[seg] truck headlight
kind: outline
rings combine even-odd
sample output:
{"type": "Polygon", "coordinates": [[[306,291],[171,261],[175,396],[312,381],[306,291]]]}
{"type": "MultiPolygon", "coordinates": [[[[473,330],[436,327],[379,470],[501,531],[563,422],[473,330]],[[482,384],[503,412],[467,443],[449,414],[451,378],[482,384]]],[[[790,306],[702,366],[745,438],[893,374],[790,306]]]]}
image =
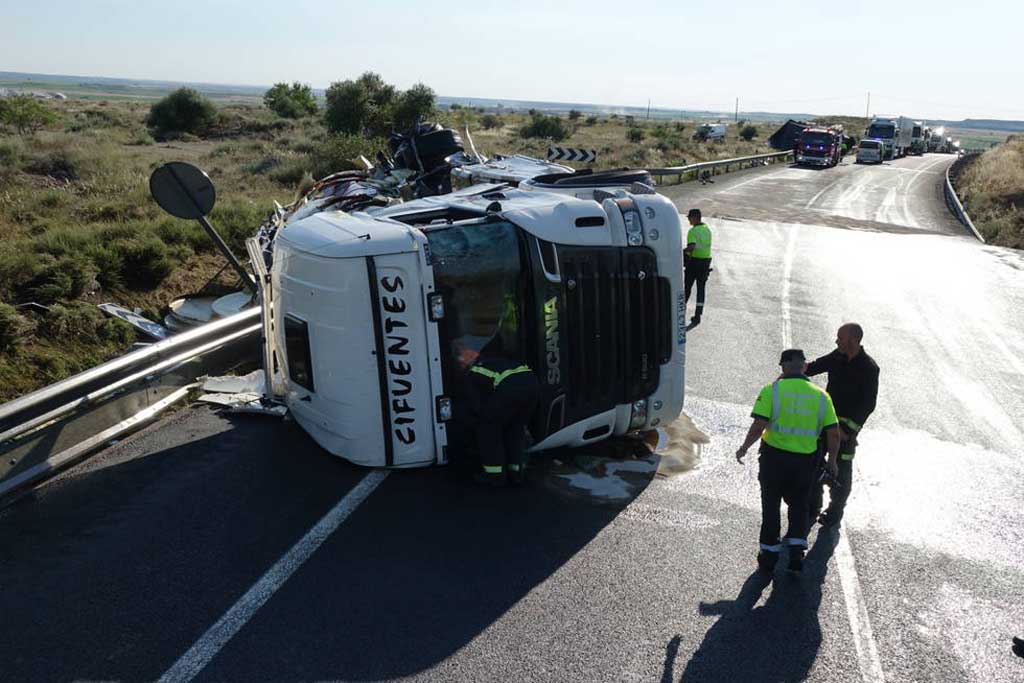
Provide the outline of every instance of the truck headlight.
{"type": "Polygon", "coordinates": [[[643,239],[642,235],[637,233],[638,234],[629,234],[627,237],[627,241],[630,246],[643,246],[643,239]]]}
{"type": "Polygon", "coordinates": [[[638,429],[644,426],[647,422],[648,410],[648,404],[647,399],[641,399],[632,403],[629,429],[638,429]]]}
{"type": "Polygon", "coordinates": [[[430,321],[437,322],[445,317],[445,305],[442,293],[433,293],[428,296],[428,316],[430,321]]]}

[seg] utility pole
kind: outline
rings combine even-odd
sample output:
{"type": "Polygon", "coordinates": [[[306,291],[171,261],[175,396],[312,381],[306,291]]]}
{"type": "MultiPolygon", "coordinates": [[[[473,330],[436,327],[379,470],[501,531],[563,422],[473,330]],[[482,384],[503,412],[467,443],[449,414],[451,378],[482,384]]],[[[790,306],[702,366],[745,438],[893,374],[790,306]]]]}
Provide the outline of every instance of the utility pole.
{"type": "Polygon", "coordinates": [[[870,118],[870,90],[867,94],[867,100],[866,113],[865,118],[871,119],[870,118]]]}
{"type": "Polygon", "coordinates": [[[651,119],[650,118],[650,111],[651,105],[651,101],[649,98],[647,108],[647,120],[651,119]]]}
{"type": "Polygon", "coordinates": [[[739,98],[737,97],[736,99],[734,121],[738,123],[738,110],[739,98]]]}

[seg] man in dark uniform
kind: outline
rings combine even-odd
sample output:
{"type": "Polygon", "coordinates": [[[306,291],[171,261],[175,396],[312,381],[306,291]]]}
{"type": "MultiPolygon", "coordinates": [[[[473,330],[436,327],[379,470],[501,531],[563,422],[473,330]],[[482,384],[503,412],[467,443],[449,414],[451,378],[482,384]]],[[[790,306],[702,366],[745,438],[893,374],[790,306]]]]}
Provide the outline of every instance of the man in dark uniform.
{"type": "Polygon", "coordinates": [[[539,381],[527,365],[512,360],[487,345],[470,369],[468,380],[478,401],[474,430],[482,471],[475,477],[479,483],[492,486],[503,486],[508,482],[520,486],[524,481],[527,441],[526,427],[538,403],[540,391],[539,381]]]}
{"type": "Polygon", "coordinates": [[[811,525],[816,520],[824,526],[833,527],[840,524],[852,486],[852,470],[858,435],[867,419],[875,409],[878,389],[879,367],[862,347],[863,329],[856,323],[846,323],[838,329],[836,341],[836,350],[808,364],[807,376],[828,372],[827,391],[832,398],[838,416],[841,439],[836,485],[830,486],[830,502],[828,508],[818,516],[823,504],[822,484],[816,482],[812,490],[809,510],[811,525]]]}

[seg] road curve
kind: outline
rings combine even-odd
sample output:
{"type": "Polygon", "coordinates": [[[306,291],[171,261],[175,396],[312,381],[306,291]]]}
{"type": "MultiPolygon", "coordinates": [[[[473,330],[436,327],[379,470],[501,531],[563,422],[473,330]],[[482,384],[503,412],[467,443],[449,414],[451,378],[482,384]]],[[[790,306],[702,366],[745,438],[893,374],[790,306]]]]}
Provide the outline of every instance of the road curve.
{"type": "MultiPolygon", "coordinates": [[[[577,456],[598,495],[575,489],[553,464],[521,491],[479,492],[452,469],[391,473],[245,621],[233,625],[231,638],[206,651],[195,680],[834,681],[1020,681],[1024,663],[1009,652],[1010,637],[1024,628],[1024,523],[1018,511],[1024,496],[1018,417],[1024,410],[1024,260],[1018,252],[979,245],[944,209],[939,181],[951,157],[929,155],[870,167],[848,164],[827,170],[769,167],[665,189],[681,210],[702,207],[715,234],[715,258],[704,321],[688,338],[687,413],[710,438],[695,469],[665,480],[639,462],[613,463],[577,456]],[[793,343],[814,354],[830,351],[836,325],[853,318],[866,328],[865,345],[883,368],[879,407],[864,431],[848,515],[840,535],[816,534],[803,577],[780,575],[768,586],[753,574],[759,516],[756,465],[738,466],[733,458],[758,387],[774,378],[780,348],[793,343]]],[[[221,415],[200,406],[181,411],[106,451],[0,513],[0,663],[10,680],[156,679],[174,668],[362,480],[367,472],[328,457],[291,422],[221,415]]]]}

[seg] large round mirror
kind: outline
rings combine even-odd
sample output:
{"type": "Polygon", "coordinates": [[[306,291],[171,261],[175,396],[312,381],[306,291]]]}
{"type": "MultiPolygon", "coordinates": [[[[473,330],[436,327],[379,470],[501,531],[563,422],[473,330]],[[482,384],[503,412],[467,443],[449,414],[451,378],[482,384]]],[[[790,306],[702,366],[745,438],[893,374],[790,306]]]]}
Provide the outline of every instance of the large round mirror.
{"type": "Polygon", "coordinates": [[[151,175],[149,183],[151,194],[160,207],[171,215],[186,219],[198,219],[209,214],[214,206],[216,197],[214,185],[205,172],[190,164],[182,162],[169,162],[155,169],[151,175]]]}

